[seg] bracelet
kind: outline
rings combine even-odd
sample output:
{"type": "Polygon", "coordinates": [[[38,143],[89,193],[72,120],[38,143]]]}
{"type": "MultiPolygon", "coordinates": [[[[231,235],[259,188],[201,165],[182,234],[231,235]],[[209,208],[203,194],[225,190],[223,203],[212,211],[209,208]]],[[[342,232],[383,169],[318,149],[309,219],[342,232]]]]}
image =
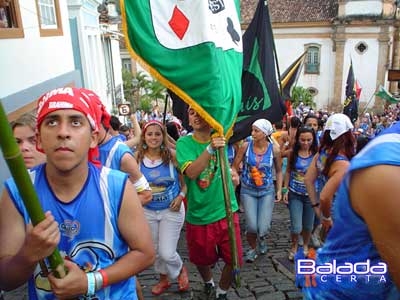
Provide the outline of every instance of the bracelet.
{"type": "Polygon", "coordinates": [[[325,217],[325,216],[321,214],[321,219],[324,221],[332,221],[332,220],[331,216],[327,217],[325,217]]]}
{"type": "Polygon", "coordinates": [[[94,272],[95,282],[95,289],[96,291],[100,290],[103,286],[103,278],[100,272],[99,271],[95,271],[97,272],[94,272]]]}
{"type": "Polygon", "coordinates": [[[93,272],[89,272],[87,273],[86,273],[88,284],[86,297],[87,296],[91,297],[94,296],[96,291],[95,276],[93,272]]]}
{"type": "Polygon", "coordinates": [[[211,155],[215,154],[216,150],[212,148],[211,144],[209,144],[206,149],[209,154],[211,155]]]}
{"type": "Polygon", "coordinates": [[[282,187],[282,194],[287,194],[288,192],[288,188],[286,187],[282,187]]]}
{"type": "Polygon", "coordinates": [[[185,198],[186,195],[185,192],[182,191],[178,194],[183,198],[185,198]]]}
{"type": "Polygon", "coordinates": [[[316,204],[312,204],[311,207],[314,208],[319,206],[321,204],[319,203],[314,203],[316,204]]]}
{"type": "Polygon", "coordinates": [[[109,285],[107,273],[102,269],[101,268],[98,272],[101,274],[103,281],[102,288],[103,288],[109,285]]]}

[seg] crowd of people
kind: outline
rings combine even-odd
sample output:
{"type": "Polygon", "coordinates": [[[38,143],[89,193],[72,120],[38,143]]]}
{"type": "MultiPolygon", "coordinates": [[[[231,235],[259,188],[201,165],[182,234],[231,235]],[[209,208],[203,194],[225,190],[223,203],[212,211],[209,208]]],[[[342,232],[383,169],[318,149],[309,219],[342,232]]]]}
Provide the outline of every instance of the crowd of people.
{"type": "Polygon", "coordinates": [[[370,299],[398,299],[400,261],[396,256],[398,225],[396,195],[400,159],[398,148],[400,142],[399,105],[387,108],[383,115],[365,113],[353,124],[345,114],[296,109],[296,114],[274,124],[263,118],[253,121],[250,137],[231,145],[224,137],[212,135],[213,129],[192,107],[187,110],[190,129],[183,128],[179,119],[170,113],[164,117],[156,106],[150,114],[137,113],[130,115],[130,124],[122,124],[118,117],[109,114],[97,95],[90,90],[66,87],[50,91],[39,98],[36,113],[22,116],[10,125],[45,213],[45,220],[33,225],[18,187],[12,177],[7,180],[0,204],[0,289],[11,290],[28,281],[29,298],[35,299],[75,298],[96,299],[144,299],[136,275],[152,265],[160,280],[150,291],[157,296],[169,290],[172,281],[177,281],[180,292],[190,289],[190,278],[177,248],[182,228],[186,225],[186,238],[190,262],[195,265],[202,279],[207,299],[226,299],[235,275],[234,255],[238,264],[251,263],[268,252],[266,240],[270,229],[274,205],[280,202],[287,205],[290,218],[291,245],[286,257],[296,265],[306,258],[315,259],[315,264],[325,266],[335,260],[338,265],[369,262],[371,266],[386,265],[385,281],[375,285],[351,280],[342,284],[333,280],[326,282],[324,275],[314,271],[311,287],[301,275],[297,281],[307,299],[370,299]],[[49,269],[47,257],[58,247],[64,259],[65,276],[59,278],[49,269]],[[212,266],[220,259],[225,262],[220,278],[215,282],[212,266]],[[244,213],[246,231],[241,233],[238,216],[241,207],[244,213]],[[230,194],[231,222],[226,207],[225,192],[230,194]],[[229,227],[233,232],[236,245],[232,248],[229,227]],[[227,182],[221,178],[225,170],[231,176],[227,182]],[[315,258],[310,254],[313,248],[319,248],[315,258]],[[247,245],[242,245],[241,234],[245,234],[247,245]]]}

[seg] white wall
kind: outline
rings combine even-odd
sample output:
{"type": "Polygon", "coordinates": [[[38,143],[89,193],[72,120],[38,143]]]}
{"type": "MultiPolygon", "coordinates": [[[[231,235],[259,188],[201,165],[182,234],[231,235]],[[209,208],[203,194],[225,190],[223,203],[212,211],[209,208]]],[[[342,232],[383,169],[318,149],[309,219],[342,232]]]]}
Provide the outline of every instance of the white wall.
{"type": "Polygon", "coordinates": [[[321,55],[320,56],[320,73],[315,75],[313,74],[304,74],[304,67],[298,80],[297,85],[306,88],[312,87],[318,90],[318,94],[314,98],[315,103],[316,101],[317,108],[324,108],[333,100],[333,86],[334,70],[335,66],[334,57],[332,50],[332,43],[331,39],[325,38],[290,38],[275,38],[276,50],[278,55],[278,59],[280,71],[282,74],[305,50],[305,45],[312,43],[320,46],[321,55]]]}
{"type": "Polygon", "coordinates": [[[54,37],[40,37],[36,5],[34,1],[30,0],[20,0],[19,2],[25,38],[12,39],[0,39],[0,98],[4,97],[40,83],[47,80],[74,70],[74,65],[72,49],[70,37],[67,6],[65,1],[59,1],[62,21],[63,35],[54,37]]]}
{"type": "MultiPolygon", "coordinates": [[[[351,58],[353,65],[353,70],[355,78],[359,81],[362,91],[360,97],[360,102],[364,102],[366,103],[370,101],[376,91],[377,71],[378,67],[379,47],[377,39],[350,39],[346,42],[345,49],[343,77],[343,82],[346,83],[351,58]],[[362,54],[360,54],[355,51],[355,46],[361,41],[365,42],[368,45],[368,49],[362,54]]],[[[342,97],[344,100],[345,91],[343,88],[342,93],[342,97]]],[[[372,99],[369,106],[372,106],[374,99],[372,99]]]]}

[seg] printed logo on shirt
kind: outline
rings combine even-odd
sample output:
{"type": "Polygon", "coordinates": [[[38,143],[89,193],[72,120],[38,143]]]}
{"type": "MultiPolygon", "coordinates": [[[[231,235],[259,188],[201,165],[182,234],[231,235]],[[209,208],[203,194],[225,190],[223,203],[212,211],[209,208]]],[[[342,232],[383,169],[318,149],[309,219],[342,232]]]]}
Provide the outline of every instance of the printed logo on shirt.
{"type": "Polygon", "coordinates": [[[80,223],[77,221],[68,220],[64,220],[64,222],[59,225],[62,236],[63,235],[68,237],[72,240],[80,231],[80,223]]]}

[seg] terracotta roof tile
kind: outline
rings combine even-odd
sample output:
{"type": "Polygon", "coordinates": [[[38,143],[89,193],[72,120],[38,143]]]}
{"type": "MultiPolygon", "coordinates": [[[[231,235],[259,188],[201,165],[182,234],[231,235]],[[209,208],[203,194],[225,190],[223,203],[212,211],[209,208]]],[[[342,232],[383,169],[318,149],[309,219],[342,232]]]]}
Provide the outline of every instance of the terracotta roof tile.
{"type": "MultiPolygon", "coordinates": [[[[308,22],[329,21],[337,16],[338,4],[338,0],[270,0],[268,1],[271,20],[274,23],[301,22],[308,22]]],[[[241,0],[241,9],[242,23],[246,25],[249,24],[253,16],[259,0],[241,0]]]]}

